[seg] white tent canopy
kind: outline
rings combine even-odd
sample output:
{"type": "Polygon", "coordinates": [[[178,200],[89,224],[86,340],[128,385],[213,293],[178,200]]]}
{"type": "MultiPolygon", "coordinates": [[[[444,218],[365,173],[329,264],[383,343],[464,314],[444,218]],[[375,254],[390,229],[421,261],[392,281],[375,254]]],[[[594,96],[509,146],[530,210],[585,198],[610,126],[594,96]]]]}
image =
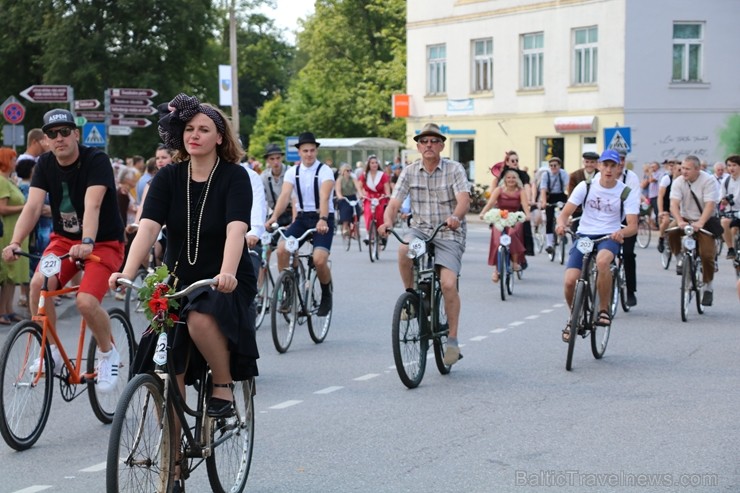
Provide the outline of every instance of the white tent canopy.
{"type": "Polygon", "coordinates": [[[358,161],[365,161],[369,155],[373,154],[378,156],[381,162],[392,161],[395,156],[399,155],[401,150],[405,149],[405,144],[393,139],[378,137],[364,137],[362,138],[316,138],[320,145],[319,154],[322,159],[332,158],[336,167],[343,161],[352,165],[358,161]]]}

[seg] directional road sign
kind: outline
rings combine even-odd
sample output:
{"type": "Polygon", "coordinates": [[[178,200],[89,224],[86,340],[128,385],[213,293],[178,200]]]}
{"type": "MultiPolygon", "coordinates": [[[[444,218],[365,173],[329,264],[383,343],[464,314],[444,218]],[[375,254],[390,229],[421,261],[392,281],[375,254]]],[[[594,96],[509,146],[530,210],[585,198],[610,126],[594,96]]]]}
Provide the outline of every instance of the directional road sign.
{"type": "Polygon", "coordinates": [[[604,128],[604,140],[606,149],[612,149],[618,152],[628,153],[631,152],[631,127],[612,127],[610,128],[604,128]]]}
{"type": "MultiPolygon", "coordinates": [[[[106,118],[106,113],[102,111],[81,111],[77,112],[77,116],[85,117],[89,121],[104,121],[106,118]]],[[[113,118],[122,118],[124,115],[121,113],[115,113],[110,116],[113,118]]]]}
{"type": "Polygon", "coordinates": [[[112,125],[108,127],[108,132],[110,136],[127,136],[132,134],[133,128],[128,126],[112,125]]]}
{"type": "Polygon", "coordinates": [[[158,94],[155,90],[151,89],[131,88],[113,88],[108,90],[111,97],[136,98],[152,98],[158,94]]]}
{"type": "Polygon", "coordinates": [[[149,126],[153,123],[149,120],[144,118],[115,118],[111,119],[111,125],[122,126],[135,127],[140,128],[144,128],[149,126]]]}
{"type": "Polygon", "coordinates": [[[110,105],[110,112],[116,112],[121,113],[129,115],[136,115],[147,116],[152,115],[157,113],[157,108],[150,106],[132,106],[110,105]]]}
{"type": "Polygon", "coordinates": [[[51,103],[52,102],[68,102],[71,94],[71,86],[53,85],[33,85],[20,92],[21,96],[33,102],[51,103]]]}
{"type": "Polygon", "coordinates": [[[89,99],[85,100],[74,100],[74,110],[93,110],[99,108],[101,104],[99,100],[95,99],[89,99]]]}
{"type": "Polygon", "coordinates": [[[153,102],[149,99],[124,98],[118,97],[110,97],[110,105],[136,106],[152,106],[153,102]]]}
{"type": "Polygon", "coordinates": [[[4,119],[9,123],[15,125],[20,123],[23,121],[25,114],[25,107],[13,96],[9,96],[2,105],[1,108],[4,119]]]}
{"type": "Polygon", "coordinates": [[[106,135],[107,135],[105,123],[88,123],[83,126],[83,145],[95,147],[106,147],[106,135]]]}

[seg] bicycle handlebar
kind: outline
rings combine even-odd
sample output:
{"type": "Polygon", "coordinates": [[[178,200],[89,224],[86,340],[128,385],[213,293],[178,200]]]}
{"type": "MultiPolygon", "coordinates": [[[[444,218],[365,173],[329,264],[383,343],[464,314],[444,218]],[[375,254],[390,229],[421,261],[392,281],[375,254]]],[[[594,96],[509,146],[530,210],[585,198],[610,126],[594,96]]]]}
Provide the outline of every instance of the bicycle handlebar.
{"type": "MultiPolygon", "coordinates": [[[[172,294],[167,294],[165,297],[169,299],[177,299],[186,296],[195,290],[203,287],[216,285],[217,281],[212,278],[210,279],[205,279],[194,282],[185,288],[172,294]]],[[[137,290],[141,287],[136,285],[132,281],[124,278],[117,278],[117,283],[125,287],[134,289],[137,290]]]]}
{"type": "MultiPolygon", "coordinates": [[[[437,226],[432,234],[429,238],[422,238],[427,243],[433,240],[436,236],[439,231],[444,227],[446,227],[446,222],[442,222],[437,226]]],[[[386,231],[392,233],[400,243],[408,246],[409,242],[404,240],[397,234],[395,230],[391,228],[387,228],[386,231]]]]}
{"type": "MultiPolygon", "coordinates": [[[[301,241],[314,234],[313,233],[317,232],[317,228],[311,228],[307,230],[296,240],[301,241]]],[[[279,232],[282,237],[287,240],[289,237],[285,235],[284,231],[288,228],[285,227],[279,227],[275,232],[279,232]]]]}
{"type": "MultiPolygon", "coordinates": [[[[693,230],[695,229],[690,225],[686,225],[683,229],[684,234],[688,235],[692,235],[698,231],[693,230]]],[[[709,231],[703,228],[702,228],[698,230],[700,232],[707,235],[713,236],[713,234],[709,231]]],[[[672,231],[681,230],[682,228],[678,226],[674,226],[674,227],[666,229],[665,231],[668,232],[672,231]]]]}

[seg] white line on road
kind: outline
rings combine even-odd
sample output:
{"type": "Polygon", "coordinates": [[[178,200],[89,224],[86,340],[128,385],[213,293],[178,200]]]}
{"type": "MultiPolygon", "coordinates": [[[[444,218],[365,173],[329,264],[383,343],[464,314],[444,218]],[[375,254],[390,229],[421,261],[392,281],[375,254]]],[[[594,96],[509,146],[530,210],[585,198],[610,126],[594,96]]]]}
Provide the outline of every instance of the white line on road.
{"type": "Polygon", "coordinates": [[[544,309],[539,313],[550,313],[554,311],[551,309],[544,309]]]}
{"type": "Polygon", "coordinates": [[[35,485],[21,490],[17,490],[12,493],[33,493],[45,490],[52,488],[52,486],[50,485],[35,485]]]}
{"type": "Polygon", "coordinates": [[[539,318],[539,315],[531,315],[524,318],[527,320],[533,320],[539,318]]]}
{"type": "Polygon", "coordinates": [[[80,470],[80,472],[97,472],[102,471],[106,469],[106,462],[102,462],[86,468],[80,470]]]}
{"type": "Polygon", "coordinates": [[[478,342],[484,340],[489,336],[477,336],[472,338],[469,340],[478,342]]]}
{"type": "Polygon", "coordinates": [[[379,374],[374,373],[370,373],[365,375],[352,379],[358,381],[366,381],[377,377],[381,375],[379,374]]]}
{"type": "Polygon", "coordinates": [[[490,332],[495,334],[496,333],[501,333],[506,331],[508,329],[504,328],[498,328],[490,331],[490,332]]]}
{"type": "Polygon", "coordinates": [[[566,306],[562,303],[558,303],[553,305],[551,305],[555,308],[560,308],[564,306],[566,306]]]}
{"type": "Polygon", "coordinates": [[[267,409],[273,409],[277,410],[284,409],[289,407],[294,406],[303,402],[302,400],[288,400],[270,407],[267,409]]]}
{"type": "Polygon", "coordinates": [[[512,327],[517,326],[524,324],[524,322],[520,321],[516,321],[508,324],[508,325],[512,327]]]}
{"type": "Polygon", "coordinates": [[[342,386],[331,386],[314,392],[314,394],[328,394],[339,390],[343,388],[342,386]]]}

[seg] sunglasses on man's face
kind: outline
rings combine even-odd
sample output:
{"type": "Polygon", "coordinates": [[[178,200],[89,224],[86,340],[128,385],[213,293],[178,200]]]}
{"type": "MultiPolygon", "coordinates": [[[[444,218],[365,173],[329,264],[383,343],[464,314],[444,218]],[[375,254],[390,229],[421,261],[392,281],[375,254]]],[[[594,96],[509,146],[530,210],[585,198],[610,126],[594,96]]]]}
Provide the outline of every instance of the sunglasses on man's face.
{"type": "Polygon", "coordinates": [[[70,127],[64,127],[57,130],[49,130],[45,132],[46,136],[51,139],[56,139],[60,133],[64,138],[69,137],[72,133],[74,129],[70,127]]]}
{"type": "Polygon", "coordinates": [[[432,144],[438,144],[442,142],[442,140],[437,138],[423,138],[418,140],[418,142],[423,145],[432,144]]]}

